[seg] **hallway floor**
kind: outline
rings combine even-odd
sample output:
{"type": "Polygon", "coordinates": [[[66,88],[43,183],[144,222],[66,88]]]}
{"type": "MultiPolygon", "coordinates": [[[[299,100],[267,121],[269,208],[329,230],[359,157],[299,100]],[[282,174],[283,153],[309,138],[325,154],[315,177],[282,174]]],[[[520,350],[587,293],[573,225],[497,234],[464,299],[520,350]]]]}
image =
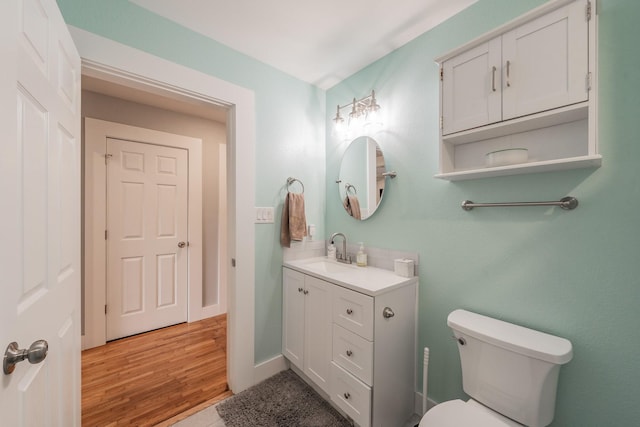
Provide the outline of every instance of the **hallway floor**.
{"type": "Polygon", "coordinates": [[[90,349],[82,352],[82,426],[110,426],[121,425],[152,426],[214,399],[228,390],[226,378],[226,339],[227,323],[226,314],[192,323],[185,323],[110,342],[103,346],[90,349]]]}

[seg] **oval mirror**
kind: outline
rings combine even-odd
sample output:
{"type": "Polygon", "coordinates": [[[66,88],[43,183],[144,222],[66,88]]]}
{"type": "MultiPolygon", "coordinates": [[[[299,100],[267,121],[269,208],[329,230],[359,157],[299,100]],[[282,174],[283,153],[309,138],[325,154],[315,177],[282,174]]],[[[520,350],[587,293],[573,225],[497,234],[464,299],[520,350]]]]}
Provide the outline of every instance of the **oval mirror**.
{"type": "Polygon", "coordinates": [[[376,141],[372,138],[367,136],[361,136],[352,141],[345,151],[341,164],[338,182],[340,201],[347,213],[355,219],[364,220],[370,217],[376,211],[383,197],[385,186],[385,178],[383,174],[386,170],[383,153],[376,141]]]}

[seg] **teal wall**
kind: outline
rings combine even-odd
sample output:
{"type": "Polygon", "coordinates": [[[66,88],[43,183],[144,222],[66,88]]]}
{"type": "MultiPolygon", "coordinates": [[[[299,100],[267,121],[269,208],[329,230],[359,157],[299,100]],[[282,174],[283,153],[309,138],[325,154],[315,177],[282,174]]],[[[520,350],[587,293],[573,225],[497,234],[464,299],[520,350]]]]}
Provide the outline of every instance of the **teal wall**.
{"type": "Polygon", "coordinates": [[[449,311],[464,308],[568,338],[574,345],[574,359],[561,370],[554,427],[627,426],[639,425],[640,355],[640,148],[640,91],[639,76],[640,4],[637,0],[599,0],[599,142],[604,164],[599,168],[504,177],[452,183],[432,178],[438,171],[438,68],[432,59],[544,2],[539,0],[481,0],[475,5],[352,76],[327,92],[327,127],[336,104],[368,94],[373,88],[385,114],[386,131],[375,136],[383,150],[389,169],[399,172],[396,180],[389,180],[382,205],[371,219],[359,223],[348,217],[337,201],[336,178],[345,144],[328,137],[326,163],[327,209],[326,232],[343,231],[351,242],[364,241],[366,246],[415,251],[420,255],[419,349],[418,359],[421,366],[423,346],[430,347],[429,396],[438,402],[463,396],[457,348],[445,323],[449,311]],[[460,207],[461,200],[490,201],[554,200],[567,195],[576,196],[580,202],[578,209],[568,212],[555,208],[488,209],[465,212],[460,207]]]}
{"type": "MultiPolygon", "coordinates": [[[[319,237],[341,230],[351,242],[363,241],[368,246],[413,251],[420,253],[419,347],[430,347],[429,394],[436,402],[463,396],[457,350],[446,324],[446,315],[455,308],[465,308],[565,337],[573,341],[575,357],[561,372],[554,427],[636,426],[640,417],[637,393],[640,382],[640,282],[640,187],[638,183],[640,88],[636,78],[640,65],[638,52],[640,4],[637,0],[599,0],[600,151],[604,158],[602,168],[486,179],[454,183],[433,179],[438,167],[438,79],[433,58],[538,5],[544,0],[482,0],[448,21],[378,61],[326,92],[322,91],[123,0],[57,0],[67,23],[253,90],[256,96],[256,206],[281,206],[286,177],[295,176],[305,183],[308,221],[317,225],[319,237]],[[398,178],[388,181],[382,205],[371,219],[357,223],[341,209],[335,181],[346,144],[331,139],[328,125],[336,104],[369,94],[374,88],[385,115],[386,131],[376,135],[390,170],[397,170],[398,178]],[[555,209],[490,209],[465,212],[458,207],[462,200],[495,201],[555,199],[569,194],[581,200],[579,208],[569,213],[555,209]]],[[[279,225],[256,226],[256,363],[281,353],[281,250],[278,243],[279,225]]]]}
{"type": "MultiPolygon", "coordinates": [[[[324,117],[325,93],[314,86],[301,81],[154,14],[125,0],[58,0],[58,4],[67,23],[116,41],[252,90],[255,94],[256,106],[256,183],[255,200],[256,206],[276,206],[279,219],[286,185],[286,178],[293,175],[305,184],[307,222],[316,224],[318,236],[324,235],[324,160],[325,152],[324,117]]],[[[282,252],[279,242],[279,221],[272,225],[256,225],[255,344],[255,363],[266,360],[281,352],[281,313],[282,309],[281,276],[282,252]]]]}

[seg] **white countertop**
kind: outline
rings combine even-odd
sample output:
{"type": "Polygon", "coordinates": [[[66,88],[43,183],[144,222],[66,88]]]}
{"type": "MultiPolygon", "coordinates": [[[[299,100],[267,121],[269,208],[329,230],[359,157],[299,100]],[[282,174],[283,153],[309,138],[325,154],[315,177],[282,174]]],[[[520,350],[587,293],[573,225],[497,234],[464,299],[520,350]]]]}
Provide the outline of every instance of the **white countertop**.
{"type": "Polygon", "coordinates": [[[410,278],[399,276],[391,271],[374,267],[359,267],[355,264],[345,264],[323,257],[317,257],[304,259],[287,261],[283,262],[283,266],[303,273],[371,296],[377,296],[398,287],[409,285],[417,282],[418,277],[410,277],[410,278]]]}

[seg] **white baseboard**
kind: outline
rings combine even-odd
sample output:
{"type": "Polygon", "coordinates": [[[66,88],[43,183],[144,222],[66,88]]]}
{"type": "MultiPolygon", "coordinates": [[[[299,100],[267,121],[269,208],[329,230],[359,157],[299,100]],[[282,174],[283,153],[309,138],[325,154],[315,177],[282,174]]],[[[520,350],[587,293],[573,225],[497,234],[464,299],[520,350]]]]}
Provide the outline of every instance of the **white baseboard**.
{"type": "Polygon", "coordinates": [[[288,365],[284,356],[280,354],[266,361],[260,363],[254,366],[254,385],[284,370],[288,369],[288,365]]]}

